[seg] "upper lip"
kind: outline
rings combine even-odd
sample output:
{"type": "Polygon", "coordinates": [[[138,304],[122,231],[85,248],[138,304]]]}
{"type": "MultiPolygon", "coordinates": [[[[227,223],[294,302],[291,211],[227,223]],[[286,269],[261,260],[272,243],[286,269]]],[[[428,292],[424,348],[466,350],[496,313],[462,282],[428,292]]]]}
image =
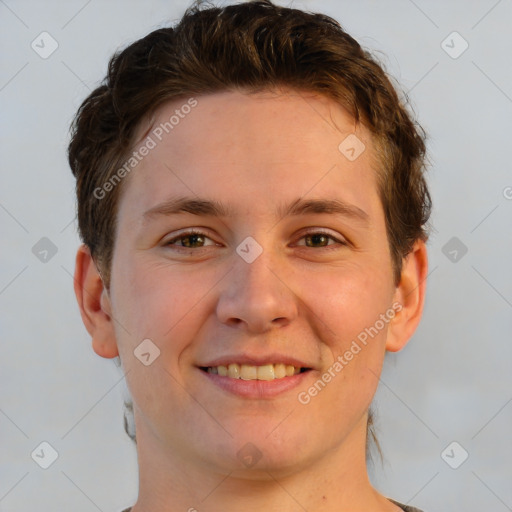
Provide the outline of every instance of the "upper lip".
{"type": "Polygon", "coordinates": [[[230,364],[261,366],[268,364],[277,364],[281,363],[287,365],[292,365],[299,368],[311,368],[313,366],[290,356],[276,353],[274,354],[252,356],[244,354],[237,354],[222,356],[203,364],[197,365],[200,367],[208,367],[227,366],[230,364]]]}

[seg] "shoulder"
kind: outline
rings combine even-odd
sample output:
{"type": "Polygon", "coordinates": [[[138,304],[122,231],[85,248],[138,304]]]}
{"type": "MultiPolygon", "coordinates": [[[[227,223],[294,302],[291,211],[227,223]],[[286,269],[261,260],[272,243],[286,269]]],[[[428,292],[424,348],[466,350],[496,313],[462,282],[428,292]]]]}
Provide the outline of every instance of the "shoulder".
{"type": "MultiPolygon", "coordinates": [[[[399,502],[388,498],[389,500],[390,501],[399,507],[405,512],[424,512],[418,508],[414,507],[410,507],[401,503],[397,503],[399,502]]],[[[130,512],[132,508],[131,507],[123,510],[122,512],[130,512]]]]}
{"type": "MultiPolygon", "coordinates": [[[[424,512],[419,509],[415,507],[404,505],[394,500],[390,499],[388,500],[400,507],[405,512],[424,512]]],[[[124,512],[129,512],[131,511],[131,507],[121,511],[124,512]]]]}
{"type": "Polygon", "coordinates": [[[415,507],[402,504],[392,499],[388,498],[389,500],[390,501],[399,507],[405,512],[424,512],[419,509],[415,507]]]}

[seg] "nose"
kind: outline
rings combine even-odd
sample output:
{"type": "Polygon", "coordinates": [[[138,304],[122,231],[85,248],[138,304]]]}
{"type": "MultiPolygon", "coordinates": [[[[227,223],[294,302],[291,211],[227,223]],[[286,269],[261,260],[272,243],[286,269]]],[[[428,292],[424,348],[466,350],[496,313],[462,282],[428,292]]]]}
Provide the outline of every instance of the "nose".
{"type": "Polygon", "coordinates": [[[293,273],[283,257],[273,255],[270,250],[265,250],[250,264],[236,253],[233,255],[234,261],[233,268],[222,282],[216,312],[219,321],[229,326],[242,328],[249,333],[262,333],[280,327],[288,325],[298,314],[298,299],[293,290],[293,273]]]}

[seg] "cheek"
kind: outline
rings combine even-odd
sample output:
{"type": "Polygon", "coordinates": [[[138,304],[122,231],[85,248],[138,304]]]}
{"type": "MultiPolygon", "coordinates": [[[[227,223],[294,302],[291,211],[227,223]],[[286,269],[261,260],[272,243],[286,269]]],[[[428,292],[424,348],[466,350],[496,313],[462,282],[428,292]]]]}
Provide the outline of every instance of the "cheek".
{"type": "Polygon", "coordinates": [[[178,366],[189,363],[189,356],[194,346],[193,341],[208,318],[208,313],[212,307],[209,297],[224,273],[210,270],[200,272],[193,266],[179,265],[170,261],[150,259],[143,256],[117,262],[116,273],[112,282],[116,285],[114,307],[116,318],[122,326],[116,325],[116,334],[120,342],[119,349],[122,359],[127,362],[128,367],[140,372],[139,363],[133,353],[143,340],[150,339],[160,350],[158,365],[164,367],[179,380],[183,377],[178,366]]]}
{"type": "Polygon", "coordinates": [[[317,404],[330,420],[339,425],[339,416],[357,417],[367,409],[375,393],[385,353],[385,339],[390,316],[387,321],[381,319],[391,308],[392,291],[389,274],[379,270],[359,269],[355,267],[338,272],[335,279],[331,276],[325,276],[318,280],[318,286],[310,298],[312,304],[316,304],[315,311],[323,321],[322,339],[325,343],[324,366],[320,379],[328,382],[324,385],[319,383],[316,387],[321,393],[311,388],[305,392],[320,395],[317,404]],[[318,303],[318,296],[323,298],[318,303]]]}
{"type": "Polygon", "coordinates": [[[339,353],[348,344],[367,328],[371,327],[391,306],[392,292],[390,272],[384,272],[382,268],[373,268],[369,266],[360,266],[353,265],[340,269],[335,269],[331,272],[316,275],[314,287],[309,289],[307,301],[322,321],[328,334],[323,338],[339,353]]]}
{"type": "Polygon", "coordinates": [[[173,270],[174,265],[167,262],[151,263],[133,258],[131,262],[119,263],[115,277],[116,289],[116,300],[115,305],[120,319],[122,318],[131,335],[136,338],[147,337],[162,341],[166,337],[172,336],[172,331],[179,328],[187,316],[208,290],[207,283],[203,282],[191,273],[173,270]]]}
{"type": "MultiPolygon", "coordinates": [[[[187,409],[186,395],[179,391],[183,389],[185,376],[181,372],[179,366],[183,359],[187,357],[187,349],[194,338],[201,324],[200,318],[205,296],[214,285],[215,279],[203,274],[179,271],[168,262],[150,263],[143,258],[115,262],[116,274],[111,275],[114,293],[113,312],[116,318],[116,334],[123,366],[127,375],[127,383],[131,394],[135,402],[143,405],[143,416],[155,417],[167,413],[161,410],[162,402],[172,403],[174,409],[179,408],[187,409]],[[150,360],[155,352],[159,354],[149,365],[145,365],[135,356],[142,341],[148,339],[158,348],[158,352],[149,344],[150,360]]],[[[183,414],[181,418],[172,420],[168,425],[187,421],[187,414],[183,414]]]]}

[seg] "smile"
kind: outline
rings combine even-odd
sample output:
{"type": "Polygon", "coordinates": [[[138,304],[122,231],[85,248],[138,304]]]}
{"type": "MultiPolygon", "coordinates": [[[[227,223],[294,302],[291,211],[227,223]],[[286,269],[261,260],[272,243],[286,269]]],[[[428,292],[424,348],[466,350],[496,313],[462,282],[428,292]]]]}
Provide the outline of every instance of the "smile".
{"type": "Polygon", "coordinates": [[[309,368],[303,368],[281,363],[274,363],[256,366],[254,365],[231,363],[232,364],[207,367],[201,367],[202,370],[209,373],[232,379],[253,380],[261,380],[266,381],[290,377],[309,370],[309,368]]]}

